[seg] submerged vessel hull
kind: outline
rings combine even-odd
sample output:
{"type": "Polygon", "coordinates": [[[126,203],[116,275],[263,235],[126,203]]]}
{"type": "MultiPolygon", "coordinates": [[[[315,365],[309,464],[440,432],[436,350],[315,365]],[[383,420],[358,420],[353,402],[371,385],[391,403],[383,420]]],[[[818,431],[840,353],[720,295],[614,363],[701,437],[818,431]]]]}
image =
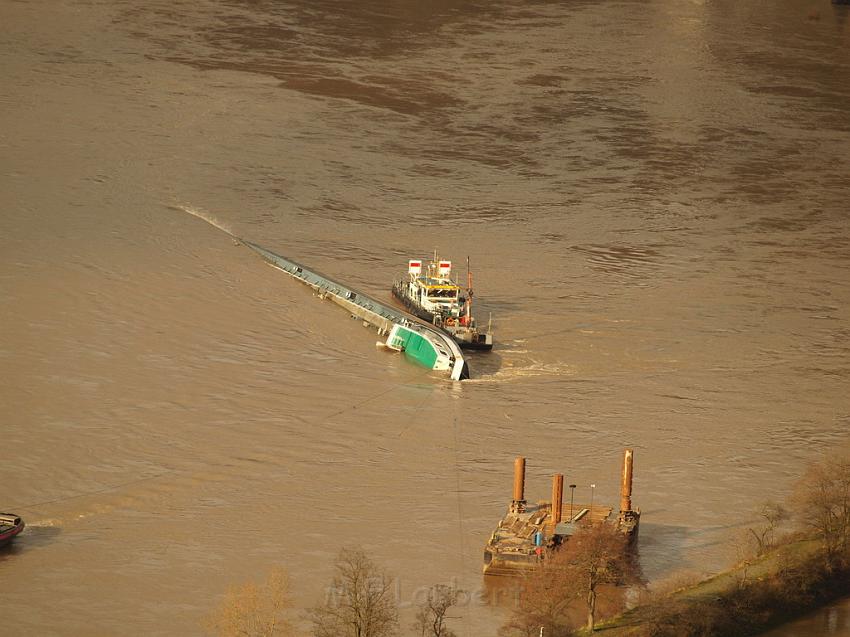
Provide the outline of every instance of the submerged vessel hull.
{"type": "Polygon", "coordinates": [[[415,363],[437,371],[448,371],[452,380],[461,380],[469,377],[469,368],[458,345],[452,337],[432,326],[419,323],[415,318],[386,305],[327,276],[251,242],[242,242],[256,252],[274,267],[283,271],[315,290],[319,298],[331,300],[376,329],[380,335],[389,335],[386,345],[391,349],[402,352],[415,363]],[[395,337],[396,345],[392,345],[395,337]]]}

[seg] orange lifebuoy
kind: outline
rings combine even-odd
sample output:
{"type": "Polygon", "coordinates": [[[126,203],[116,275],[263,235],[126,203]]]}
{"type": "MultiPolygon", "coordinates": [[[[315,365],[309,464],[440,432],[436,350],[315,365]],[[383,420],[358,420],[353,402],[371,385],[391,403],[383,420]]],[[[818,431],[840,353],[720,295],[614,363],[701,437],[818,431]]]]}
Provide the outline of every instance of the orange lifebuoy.
{"type": "Polygon", "coordinates": [[[454,318],[450,317],[445,320],[445,324],[448,326],[452,326],[456,323],[455,322],[454,318]]]}

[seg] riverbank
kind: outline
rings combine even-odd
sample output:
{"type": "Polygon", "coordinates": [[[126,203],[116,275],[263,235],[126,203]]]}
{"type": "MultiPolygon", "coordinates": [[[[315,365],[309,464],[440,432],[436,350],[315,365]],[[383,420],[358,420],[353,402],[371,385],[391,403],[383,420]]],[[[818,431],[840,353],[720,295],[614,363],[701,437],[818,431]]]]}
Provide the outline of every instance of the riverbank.
{"type": "Polygon", "coordinates": [[[725,637],[755,635],[802,616],[826,604],[850,594],[850,550],[827,557],[820,540],[809,537],[795,537],[753,559],[743,561],[731,569],[695,584],[664,595],[656,595],[612,620],[598,624],[595,632],[610,637],[682,637],[702,635],[725,637]]]}

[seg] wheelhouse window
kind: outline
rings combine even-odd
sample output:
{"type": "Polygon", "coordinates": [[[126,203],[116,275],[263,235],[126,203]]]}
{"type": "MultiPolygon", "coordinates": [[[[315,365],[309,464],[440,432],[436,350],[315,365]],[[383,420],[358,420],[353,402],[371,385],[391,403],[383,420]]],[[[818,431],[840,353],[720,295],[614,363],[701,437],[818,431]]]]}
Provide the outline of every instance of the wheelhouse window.
{"type": "Polygon", "coordinates": [[[433,289],[428,291],[428,297],[431,299],[441,300],[446,299],[456,299],[458,295],[458,291],[451,289],[433,289]]]}

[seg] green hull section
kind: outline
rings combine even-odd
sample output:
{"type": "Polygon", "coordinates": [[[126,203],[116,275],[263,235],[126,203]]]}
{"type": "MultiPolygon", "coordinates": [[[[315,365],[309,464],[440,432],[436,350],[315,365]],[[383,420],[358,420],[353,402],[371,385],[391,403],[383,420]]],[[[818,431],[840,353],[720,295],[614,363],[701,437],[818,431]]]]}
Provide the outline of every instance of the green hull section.
{"type": "Polygon", "coordinates": [[[421,335],[406,328],[401,328],[396,330],[389,345],[396,349],[402,350],[407,357],[429,369],[433,369],[438,357],[437,353],[433,345],[421,335]]]}

